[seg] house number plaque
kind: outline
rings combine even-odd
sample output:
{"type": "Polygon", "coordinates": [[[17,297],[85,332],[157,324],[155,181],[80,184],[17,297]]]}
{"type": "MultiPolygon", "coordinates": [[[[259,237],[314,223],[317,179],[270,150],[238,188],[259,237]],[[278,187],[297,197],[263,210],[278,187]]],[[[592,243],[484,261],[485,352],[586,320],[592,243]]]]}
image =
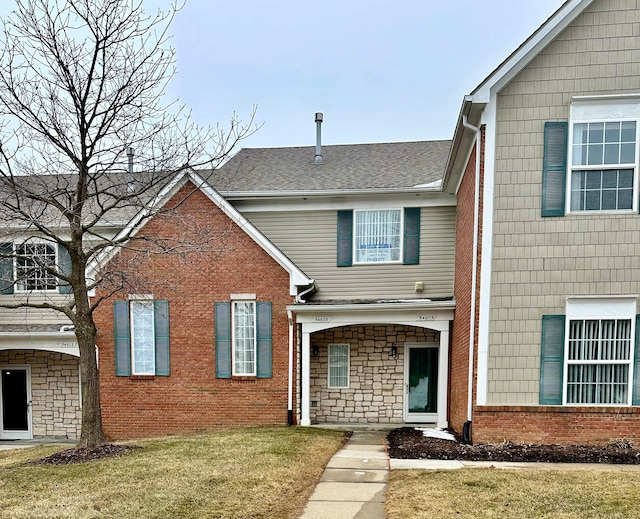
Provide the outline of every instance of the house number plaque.
{"type": "Polygon", "coordinates": [[[435,321],[436,319],[436,315],[434,314],[428,314],[424,315],[419,315],[418,317],[418,321],[435,321]]]}

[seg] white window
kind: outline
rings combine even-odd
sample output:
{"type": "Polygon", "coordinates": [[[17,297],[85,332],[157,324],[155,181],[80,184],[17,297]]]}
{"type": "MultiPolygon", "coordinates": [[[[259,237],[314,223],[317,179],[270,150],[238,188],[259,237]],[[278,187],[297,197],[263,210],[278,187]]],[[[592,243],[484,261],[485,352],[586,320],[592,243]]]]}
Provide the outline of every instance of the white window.
{"type": "Polygon", "coordinates": [[[16,287],[16,291],[47,290],[57,290],[57,278],[51,273],[46,270],[46,267],[56,268],[56,245],[48,243],[28,243],[17,244],[15,251],[16,256],[15,263],[16,287]]]}
{"type": "Polygon", "coordinates": [[[137,375],[155,375],[155,343],[154,304],[152,300],[144,301],[130,301],[130,308],[131,330],[131,342],[132,374],[137,375]]]}
{"type": "Polygon", "coordinates": [[[570,145],[569,158],[569,208],[570,212],[593,211],[633,211],[637,207],[638,179],[638,138],[640,111],[638,98],[604,99],[592,99],[585,100],[573,100],[571,108],[570,145]]]}
{"type": "Polygon", "coordinates": [[[328,351],[328,387],[333,388],[349,388],[349,344],[329,344],[328,351]]]}
{"type": "Polygon", "coordinates": [[[382,210],[359,210],[354,212],[354,237],[355,263],[401,262],[402,258],[402,246],[403,212],[399,209],[386,209],[382,210]]]}
{"type": "Polygon", "coordinates": [[[629,405],[631,401],[631,381],[632,375],[635,299],[611,299],[605,300],[576,298],[567,300],[567,344],[565,358],[565,403],[571,405],[629,405]]]}
{"type": "Polygon", "coordinates": [[[256,376],[256,322],[255,301],[236,301],[232,303],[232,323],[233,375],[246,376],[256,376]]]}

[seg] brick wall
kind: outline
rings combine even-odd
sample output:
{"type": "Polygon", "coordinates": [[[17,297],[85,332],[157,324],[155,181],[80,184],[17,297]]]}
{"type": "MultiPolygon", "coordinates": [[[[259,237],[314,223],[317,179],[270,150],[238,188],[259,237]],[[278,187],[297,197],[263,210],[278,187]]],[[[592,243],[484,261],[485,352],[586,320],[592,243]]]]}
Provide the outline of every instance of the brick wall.
{"type": "Polygon", "coordinates": [[[60,353],[34,350],[2,350],[0,354],[0,365],[29,365],[31,377],[32,421],[32,433],[34,438],[78,439],[80,434],[81,422],[80,390],[78,372],[78,359],[74,357],[60,353]]]}
{"type": "Polygon", "coordinates": [[[310,374],[310,390],[311,408],[310,416],[312,423],[403,423],[404,385],[404,343],[440,343],[439,331],[396,325],[358,325],[331,329],[311,334],[311,348],[318,348],[318,357],[311,357],[310,374]],[[328,388],[328,345],[333,343],[350,344],[350,368],[348,388],[328,388]],[[390,355],[392,345],[397,347],[397,354],[395,358],[390,355]]]}
{"type": "Polygon", "coordinates": [[[184,200],[174,211],[155,218],[140,231],[140,235],[169,238],[193,235],[198,249],[180,254],[141,254],[128,250],[121,251],[111,264],[111,270],[123,272],[132,285],[101,305],[95,315],[99,333],[101,397],[105,430],[108,436],[116,439],[170,434],[232,425],[287,424],[288,328],[286,305],[291,303],[288,274],[209,200],[198,190],[185,199],[194,186],[187,184],[166,206],[171,209],[180,200],[184,200]],[[273,378],[237,377],[230,379],[216,379],[215,371],[214,302],[230,300],[230,294],[255,293],[257,301],[272,301],[273,378]],[[113,299],[126,299],[130,293],[153,294],[155,299],[168,299],[170,309],[170,377],[114,376],[113,299]]]}
{"type": "MultiPolygon", "coordinates": [[[[452,429],[462,433],[462,427],[468,416],[468,376],[469,372],[470,322],[473,261],[474,205],[476,174],[476,146],[474,145],[457,194],[456,225],[455,279],[454,290],[456,305],[453,323],[450,364],[449,395],[449,422],[452,429]]],[[[477,326],[479,310],[481,254],[482,219],[479,224],[477,273],[476,286],[476,300],[474,338],[474,359],[477,359],[477,347],[478,331],[477,326]]],[[[480,177],[480,198],[483,191],[485,126],[481,127],[480,177]]],[[[480,199],[479,210],[482,215],[482,197],[480,199]]]]}
{"type": "Polygon", "coordinates": [[[474,408],[473,443],[495,443],[507,440],[519,443],[568,444],[605,444],[614,439],[629,439],[636,443],[640,442],[640,407],[593,407],[507,406],[486,406],[474,408]]]}

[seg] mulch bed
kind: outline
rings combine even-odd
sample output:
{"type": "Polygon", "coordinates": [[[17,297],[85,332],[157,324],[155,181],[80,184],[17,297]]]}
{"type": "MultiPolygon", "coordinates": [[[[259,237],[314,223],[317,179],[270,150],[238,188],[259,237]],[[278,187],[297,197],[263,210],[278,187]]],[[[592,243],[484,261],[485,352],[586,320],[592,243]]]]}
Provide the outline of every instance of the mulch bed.
{"type": "Polygon", "coordinates": [[[640,450],[629,441],[625,440],[613,441],[606,445],[561,445],[519,444],[511,443],[466,445],[453,441],[425,437],[421,431],[408,427],[392,430],[387,437],[389,454],[392,458],[482,461],[580,463],[640,464],[640,450]]]}
{"type": "Polygon", "coordinates": [[[31,462],[35,464],[54,465],[65,465],[73,463],[77,463],[101,460],[107,458],[118,457],[124,454],[140,447],[128,445],[110,444],[103,444],[95,447],[85,448],[73,448],[61,451],[44,458],[31,462]]]}

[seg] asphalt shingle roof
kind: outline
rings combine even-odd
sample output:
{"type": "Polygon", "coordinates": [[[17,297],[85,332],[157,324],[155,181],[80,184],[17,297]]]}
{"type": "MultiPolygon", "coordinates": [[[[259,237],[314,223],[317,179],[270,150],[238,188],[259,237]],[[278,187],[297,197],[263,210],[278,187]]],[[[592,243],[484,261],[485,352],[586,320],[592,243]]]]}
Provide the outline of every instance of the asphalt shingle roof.
{"type": "Polygon", "coordinates": [[[250,148],[242,149],[210,178],[210,182],[221,192],[315,191],[334,190],[407,188],[442,180],[451,143],[448,139],[432,141],[322,146],[323,165],[315,165],[315,146],[276,148],[250,148]]]}

